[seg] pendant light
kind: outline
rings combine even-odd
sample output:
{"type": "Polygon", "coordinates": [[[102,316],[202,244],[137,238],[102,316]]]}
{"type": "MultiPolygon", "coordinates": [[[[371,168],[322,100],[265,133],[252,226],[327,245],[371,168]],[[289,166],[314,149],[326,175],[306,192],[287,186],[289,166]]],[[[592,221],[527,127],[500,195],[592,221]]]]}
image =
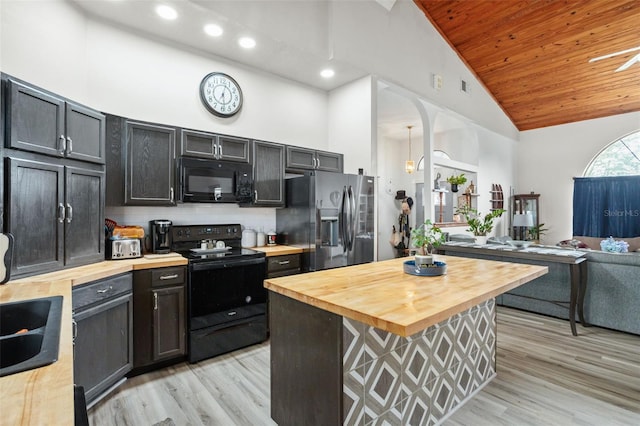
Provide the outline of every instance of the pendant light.
{"type": "Polygon", "coordinates": [[[415,168],[414,161],[412,160],[411,153],[411,130],[413,126],[412,125],[408,125],[407,127],[409,132],[409,158],[405,163],[405,169],[406,173],[411,174],[414,172],[415,168]]]}

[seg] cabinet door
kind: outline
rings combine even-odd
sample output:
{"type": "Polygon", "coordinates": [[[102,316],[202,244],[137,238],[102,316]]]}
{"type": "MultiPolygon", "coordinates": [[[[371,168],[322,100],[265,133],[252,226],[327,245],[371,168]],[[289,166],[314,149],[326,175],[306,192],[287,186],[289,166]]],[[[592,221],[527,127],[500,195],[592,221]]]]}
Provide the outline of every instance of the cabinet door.
{"type": "Polygon", "coordinates": [[[37,90],[16,81],[8,79],[8,103],[7,113],[8,147],[60,157],[64,154],[65,135],[64,124],[65,102],[61,99],[37,90]]]}
{"type": "Polygon", "coordinates": [[[131,370],[133,353],[132,348],[132,295],[128,294],[80,312],[75,312],[74,319],[77,325],[76,334],[74,341],[74,384],[84,387],[87,402],[90,402],[121,379],[131,370]]]}
{"type": "Polygon", "coordinates": [[[332,152],[316,151],[316,169],[326,171],[338,172],[343,173],[343,154],[334,153],[332,152]]]}
{"type": "Polygon", "coordinates": [[[12,276],[42,272],[58,269],[63,266],[64,208],[64,167],[48,163],[8,158],[8,214],[6,230],[15,237],[12,270],[12,276]]]}
{"type": "Polygon", "coordinates": [[[65,207],[66,211],[65,226],[65,265],[69,266],[85,264],[104,260],[104,208],[105,180],[103,172],[67,166],[65,176],[65,207]]]}
{"type": "Polygon", "coordinates": [[[153,349],[152,360],[157,361],[185,354],[185,306],[184,285],[152,289],[153,301],[154,305],[153,310],[153,349]]]}
{"type": "Polygon", "coordinates": [[[175,205],[174,190],[175,135],[177,131],[173,128],[127,121],[127,150],[125,180],[125,205],[175,205]]]}
{"type": "Polygon", "coordinates": [[[105,116],[97,111],[69,102],[66,105],[66,133],[67,141],[66,151],[67,157],[100,164],[105,164],[105,116]]]}
{"type": "Polygon", "coordinates": [[[218,158],[222,160],[233,161],[245,163],[249,163],[249,140],[245,139],[221,135],[218,138],[218,158]]]}
{"type": "Polygon", "coordinates": [[[313,170],[315,167],[315,150],[290,146],[286,146],[286,169],[303,170],[313,170]]]}
{"type": "Polygon", "coordinates": [[[181,139],[181,155],[192,156],[203,158],[216,158],[217,152],[217,135],[210,133],[200,132],[189,130],[183,130],[180,131],[181,139]]]}
{"type": "Polygon", "coordinates": [[[275,207],[284,206],[284,146],[279,144],[259,141],[254,141],[253,150],[254,190],[254,206],[270,206],[275,207]]]}

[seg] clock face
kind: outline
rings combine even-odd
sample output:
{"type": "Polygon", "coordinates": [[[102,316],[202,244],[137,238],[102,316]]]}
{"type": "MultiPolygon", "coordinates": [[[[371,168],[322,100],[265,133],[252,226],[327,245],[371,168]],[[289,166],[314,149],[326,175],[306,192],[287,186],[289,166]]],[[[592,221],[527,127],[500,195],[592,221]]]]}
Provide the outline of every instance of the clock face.
{"type": "Polygon", "coordinates": [[[221,117],[229,117],[234,115],[242,108],[243,97],[241,89],[237,82],[231,77],[223,73],[213,72],[204,77],[200,86],[200,96],[203,103],[208,110],[215,115],[221,117]]]}

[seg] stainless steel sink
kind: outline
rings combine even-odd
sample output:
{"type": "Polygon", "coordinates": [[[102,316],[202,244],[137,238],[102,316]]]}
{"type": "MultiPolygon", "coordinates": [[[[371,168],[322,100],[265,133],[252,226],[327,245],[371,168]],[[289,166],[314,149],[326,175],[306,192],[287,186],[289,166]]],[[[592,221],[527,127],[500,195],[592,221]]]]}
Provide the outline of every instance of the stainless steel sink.
{"type": "Polygon", "coordinates": [[[58,296],[0,304],[0,377],[32,369],[53,363],[58,359],[63,296],[58,296]]]}

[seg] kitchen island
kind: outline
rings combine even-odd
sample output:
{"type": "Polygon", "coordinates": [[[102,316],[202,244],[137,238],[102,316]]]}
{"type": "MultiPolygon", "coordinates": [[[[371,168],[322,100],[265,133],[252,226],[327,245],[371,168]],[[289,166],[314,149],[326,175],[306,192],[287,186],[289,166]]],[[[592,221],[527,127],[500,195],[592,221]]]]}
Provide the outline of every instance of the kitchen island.
{"type": "Polygon", "coordinates": [[[334,425],[355,425],[386,421],[391,424],[416,425],[436,424],[442,421],[495,376],[495,297],[505,292],[547,273],[548,267],[436,255],[436,259],[447,263],[447,275],[435,277],[414,276],[403,273],[403,258],[266,280],[265,287],[270,291],[271,366],[271,416],[280,425],[313,424],[334,425]]]}

